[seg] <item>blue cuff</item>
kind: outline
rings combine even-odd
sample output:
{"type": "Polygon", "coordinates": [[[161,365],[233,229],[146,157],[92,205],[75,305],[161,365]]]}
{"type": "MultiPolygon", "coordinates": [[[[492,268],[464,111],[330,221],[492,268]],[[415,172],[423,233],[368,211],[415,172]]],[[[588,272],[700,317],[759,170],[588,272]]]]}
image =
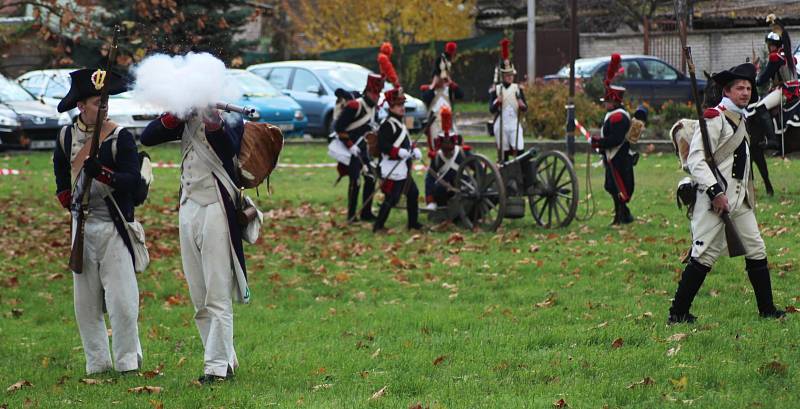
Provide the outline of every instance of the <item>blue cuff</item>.
{"type": "Polygon", "coordinates": [[[725,192],[723,191],[722,187],[718,184],[720,183],[715,183],[715,184],[709,187],[706,191],[706,193],[711,200],[712,200],[717,196],[725,192]]]}

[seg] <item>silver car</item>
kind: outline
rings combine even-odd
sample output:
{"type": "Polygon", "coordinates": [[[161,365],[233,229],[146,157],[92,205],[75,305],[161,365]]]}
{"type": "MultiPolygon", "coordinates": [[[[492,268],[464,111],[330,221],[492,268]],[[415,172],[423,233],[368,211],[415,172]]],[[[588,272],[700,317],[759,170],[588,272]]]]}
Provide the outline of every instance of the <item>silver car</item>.
{"type": "Polygon", "coordinates": [[[55,145],[55,141],[60,128],[71,123],[71,118],[65,113],[60,115],[55,108],[44,103],[34,97],[13,80],[0,76],[0,150],[11,149],[52,149],[55,145]]]}
{"type": "MultiPolygon", "coordinates": [[[[301,106],[308,119],[308,132],[318,136],[327,136],[332,130],[332,113],[336,101],[335,90],[341,88],[347,91],[363,91],[370,70],[360,65],[344,62],[300,60],[260,64],[249,66],[247,70],[266,79],[285,94],[295,99],[301,106]]],[[[419,99],[406,94],[406,118],[408,130],[417,131],[423,128],[426,118],[426,109],[424,103],[419,99]]],[[[385,104],[378,114],[381,118],[386,116],[385,104]]],[[[391,89],[391,84],[387,83],[384,90],[391,89]]]]}
{"type": "MultiPolygon", "coordinates": [[[[56,107],[69,90],[71,80],[69,74],[77,69],[46,69],[27,72],[16,79],[29,92],[49,105],[56,107]]],[[[137,137],[144,129],[148,123],[160,115],[160,110],[140,103],[133,99],[130,92],[109,96],[108,119],[129,130],[137,137]]],[[[70,118],[75,118],[78,114],[77,108],[69,111],[70,118]]]]}

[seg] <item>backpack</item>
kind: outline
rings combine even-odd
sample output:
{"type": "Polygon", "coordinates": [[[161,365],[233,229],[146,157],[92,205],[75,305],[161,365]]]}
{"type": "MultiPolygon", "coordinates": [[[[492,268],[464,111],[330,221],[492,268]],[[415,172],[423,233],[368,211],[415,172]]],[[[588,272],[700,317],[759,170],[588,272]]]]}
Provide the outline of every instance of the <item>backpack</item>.
{"type": "Polygon", "coordinates": [[[280,153],[283,147],[284,139],[282,132],[277,126],[266,123],[252,122],[245,122],[238,158],[237,171],[240,185],[244,188],[255,188],[265,181],[269,184],[269,176],[277,165],[280,153]]]}
{"type": "MultiPolygon", "coordinates": [[[[145,202],[149,193],[149,188],[153,180],[152,164],[149,154],[145,151],[137,150],[140,172],[140,179],[133,193],[133,200],[134,206],[139,206],[145,202]]],[[[62,151],[67,158],[71,158],[71,153],[66,151],[65,146],[71,146],[72,142],[71,125],[68,125],[61,128],[58,141],[62,151]]],[[[116,161],[118,133],[124,128],[118,126],[114,131],[111,148],[112,152],[112,159],[116,161]]]]}

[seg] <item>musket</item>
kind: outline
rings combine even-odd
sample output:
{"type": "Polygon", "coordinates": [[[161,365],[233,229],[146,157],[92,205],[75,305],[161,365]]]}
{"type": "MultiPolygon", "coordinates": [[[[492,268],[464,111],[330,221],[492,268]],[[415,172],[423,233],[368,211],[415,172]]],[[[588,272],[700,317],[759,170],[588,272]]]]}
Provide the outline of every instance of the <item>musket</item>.
{"type": "Polygon", "coordinates": [[[233,104],[229,104],[224,102],[218,102],[213,105],[217,109],[229,112],[233,112],[238,113],[247,117],[250,119],[258,119],[260,116],[256,108],[248,106],[238,106],[233,104]]]}
{"type": "MultiPolygon", "coordinates": [[[[83,269],[83,260],[86,214],[89,204],[91,186],[93,179],[89,177],[83,172],[81,178],[81,184],[76,192],[78,195],[76,202],[75,216],[76,218],[76,229],[70,255],[69,266],[72,271],[77,274],[81,274],[83,269]]],[[[90,147],[88,159],[93,159],[98,156],[98,152],[100,136],[107,113],[108,109],[109,85],[111,81],[110,70],[111,64],[115,61],[118,45],[118,38],[120,31],[120,26],[115,26],[111,47],[109,51],[106,67],[107,71],[103,79],[102,87],[100,91],[100,103],[96,118],[94,131],[90,143],[90,147]]]]}
{"type": "MultiPolygon", "coordinates": [[[[695,68],[691,53],[691,47],[684,45],[684,51],[690,76],[692,93],[699,122],[699,126],[705,155],[705,159],[718,184],[724,189],[727,187],[723,181],[724,179],[721,175],[715,159],[711,150],[711,145],[706,123],[702,111],[698,94],[695,68]]],[[[744,246],[738,233],[727,211],[723,211],[720,216],[724,224],[725,234],[730,257],[737,257],[746,253],[744,246]]]]}

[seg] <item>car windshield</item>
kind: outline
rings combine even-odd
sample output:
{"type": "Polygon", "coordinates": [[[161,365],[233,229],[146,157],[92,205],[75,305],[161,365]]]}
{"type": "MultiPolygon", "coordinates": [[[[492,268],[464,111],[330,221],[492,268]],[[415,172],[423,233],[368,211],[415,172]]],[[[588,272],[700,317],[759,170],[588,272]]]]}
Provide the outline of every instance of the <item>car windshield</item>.
{"type": "MultiPolygon", "coordinates": [[[[588,60],[582,61],[578,60],[575,64],[576,76],[581,77],[587,77],[592,75],[592,73],[599,64],[604,63],[604,60],[588,60]]],[[[556,75],[560,76],[565,77],[569,76],[570,70],[570,66],[566,65],[559,70],[556,75]]]]}
{"type": "Polygon", "coordinates": [[[35,98],[17,83],[4,77],[0,77],[0,101],[6,102],[7,101],[28,101],[35,100],[35,98]]]}
{"type": "Polygon", "coordinates": [[[276,88],[267,81],[256,75],[248,72],[240,72],[242,73],[228,74],[228,77],[234,81],[240,88],[243,96],[250,97],[275,97],[281,95],[276,88]]]}
{"type": "MultiPolygon", "coordinates": [[[[361,91],[366,87],[367,76],[372,72],[365,68],[342,68],[315,70],[333,90],[339,88],[350,91],[361,91]]],[[[384,83],[384,90],[388,90],[392,88],[391,83],[384,83]]]]}

